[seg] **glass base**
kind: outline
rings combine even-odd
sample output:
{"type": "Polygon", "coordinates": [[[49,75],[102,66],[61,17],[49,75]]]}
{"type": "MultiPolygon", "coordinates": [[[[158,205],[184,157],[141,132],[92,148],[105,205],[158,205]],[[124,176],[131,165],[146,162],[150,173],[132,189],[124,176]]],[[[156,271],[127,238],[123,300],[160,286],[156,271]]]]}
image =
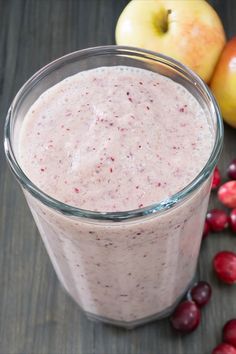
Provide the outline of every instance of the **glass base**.
{"type": "MultiPolygon", "coordinates": [[[[91,313],[85,311],[79,306],[81,310],[86,315],[89,320],[96,322],[103,322],[103,323],[112,325],[124,328],[130,330],[142,325],[167,317],[172,313],[180,301],[185,295],[187,291],[191,288],[196,281],[196,277],[195,274],[193,278],[191,281],[180,296],[177,299],[174,303],[174,304],[162,311],[147,317],[138,319],[137,320],[126,322],[128,321],[121,321],[108,318],[91,313]]],[[[68,294],[68,291],[63,287],[67,294],[68,294]]],[[[71,295],[69,294],[71,298],[75,301],[71,295]]]]}
{"type": "Polygon", "coordinates": [[[130,330],[134,329],[136,327],[147,324],[147,323],[155,321],[169,316],[174,310],[184,295],[185,294],[182,294],[173,305],[162,311],[153,315],[143,318],[138,319],[133,321],[129,321],[129,322],[110,319],[105,317],[100,316],[90,313],[83,311],[89,320],[96,322],[101,322],[112,325],[124,328],[130,330]]]}

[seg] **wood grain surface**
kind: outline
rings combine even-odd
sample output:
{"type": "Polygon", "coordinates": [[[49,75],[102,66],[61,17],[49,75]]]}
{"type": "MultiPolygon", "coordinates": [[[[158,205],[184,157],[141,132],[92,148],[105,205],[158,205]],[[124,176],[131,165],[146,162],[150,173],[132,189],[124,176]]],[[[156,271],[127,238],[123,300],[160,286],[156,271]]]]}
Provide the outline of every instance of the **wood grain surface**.
{"type": "MultiPolygon", "coordinates": [[[[207,354],[221,339],[221,328],[225,321],[236,316],[236,287],[222,286],[214,277],[211,267],[212,258],[216,252],[225,249],[236,250],[236,238],[227,231],[209,237],[202,246],[197,276],[208,281],[213,285],[213,297],[211,302],[202,314],[202,322],[197,331],[188,336],[177,335],[171,330],[168,319],[163,320],[129,331],[88,321],[75,304],[63,290],[57,279],[20,189],[6,165],[3,149],[1,144],[0,155],[0,195],[1,199],[0,218],[0,354],[207,354]]],[[[120,0],[0,0],[0,130],[2,139],[4,121],[9,105],[20,86],[38,69],[55,58],[80,48],[114,43],[114,31],[117,18],[128,1],[120,0]]],[[[211,2],[222,19],[229,38],[236,34],[236,0],[218,0],[211,2]]],[[[236,156],[236,131],[226,126],[224,149],[219,167],[224,171],[230,160],[236,156]]],[[[218,205],[212,196],[211,205],[218,205]]]]}

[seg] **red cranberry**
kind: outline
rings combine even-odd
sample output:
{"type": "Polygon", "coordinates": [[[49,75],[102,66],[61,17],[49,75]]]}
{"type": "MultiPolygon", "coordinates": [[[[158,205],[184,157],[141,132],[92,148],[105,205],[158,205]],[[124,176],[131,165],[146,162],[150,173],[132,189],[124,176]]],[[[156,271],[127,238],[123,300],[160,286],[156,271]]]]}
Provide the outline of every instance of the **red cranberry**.
{"type": "Polygon", "coordinates": [[[230,164],[227,171],[228,177],[233,180],[236,180],[236,159],[234,159],[230,164]]]}
{"type": "Polygon", "coordinates": [[[209,301],[211,297],[212,292],[211,287],[207,282],[203,281],[200,281],[191,289],[190,294],[191,298],[197,305],[200,308],[206,305],[209,301]]]}
{"type": "Polygon", "coordinates": [[[228,251],[223,251],[216,254],[213,260],[213,266],[216,273],[219,279],[228,284],[232,284],[236,282],[236,254],[232,252],[228,251]]]}
{"type": "Polygon", "coordinates": [[[236,354],[236,349],[232,346],[228,344],[224,343],[222,343],[216,347],[212,352],[212,354],[236,354]]]}
{"type": "Polygon", "coordinates": [[[207,237],[210,231],[210,227],[207,221],[205,220],[204,226],[203,233],[202,237],[203,239],[207,237]]]}
{"type": "Polygon", "coordinates": [[[219,188],[218,193],[218,197],[221,202],[225,205],[230,208],[236,208],[236,181],[230,181],[225,183],[219,188]]]}
{"type": "Polygon", "coordinates": [[[217,166],[216,166],[213,173],[213,176],[211,188],[213,190],[217,189],[220,185],[221,181],[221,178],[219,170],[217,166]]]}
{"type": "Polygon", "coordinates": [[[196,329],[200,322],[200,317],[201,317],[199,308],[197,306],[193,301],[184,301],[178,305],[170,320],[173,327],[177,330],[183,333],[187,333],[191,332],[195,329],[196,329]]]}
{"type": "Polygon", "coordinates": [[[231,319],[231,320],[227,322],[224,326],[223,331],[223,338],[224,342],[225,342],[234,346],[235,348],[236,346],[236,319],[231,319]]]}
{"type": "Polygon", "coordinates": [[[228,225],[228,217],[225,211],[218,209],[211,209],[207,214],[206,219],[209,226],[212,231],[216,231],[215,232],[224,230],[228,225]]]}
{"type": "Polygon", "coordinates": [[[236,232],[236,209],[233,209],[230,214],[230,226],[233,232],[236,232]]]}

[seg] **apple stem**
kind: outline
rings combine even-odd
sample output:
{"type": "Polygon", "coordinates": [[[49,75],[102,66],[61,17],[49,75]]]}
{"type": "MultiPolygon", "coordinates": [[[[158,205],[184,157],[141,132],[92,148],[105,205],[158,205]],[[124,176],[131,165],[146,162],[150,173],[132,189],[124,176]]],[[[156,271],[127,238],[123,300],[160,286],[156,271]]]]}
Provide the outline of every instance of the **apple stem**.
{"type": "Polygon", "coordinates": [[[162,33],[162,34],[167,32],[169,28],[168,23],[168,18],[172,11],[173,10],[169,9],[166,11],[164,10],[160,15],[159,13],[156,19],[156,26],[160,33],[162,33]],[[164,15],[163,13],[164,11],[164,15]]]}

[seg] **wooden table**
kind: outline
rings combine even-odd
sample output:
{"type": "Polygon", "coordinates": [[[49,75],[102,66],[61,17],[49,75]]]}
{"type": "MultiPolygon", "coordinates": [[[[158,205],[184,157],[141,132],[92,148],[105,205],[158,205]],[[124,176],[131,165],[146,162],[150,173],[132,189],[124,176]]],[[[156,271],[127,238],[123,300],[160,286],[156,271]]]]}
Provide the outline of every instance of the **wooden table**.
{"type": "MultiPolygon", "coordinates": [[[[212,272],[211,261],[216,252],[223,249],[236,250],[236,239],[228,231],[210,236],[202,246],[198,270],[198,277],[209,281],[213,287],[213,297],[211,302],[203,312],[201,325],[195,333],[184,337],[177,335],[171,330],[168,319],[157,322],[129,331],[88,321],[75,304],[63,291],[57,279],[20,189],[6,165],[2,147],[0,153],[0,194],[1,198],[0,219],[0,354],[207,354],[221,339],[221,328],[225,321],[236,316],[236,287],[223,286],[215,278],[212,272]]],[[[120,0],[0,0],[0,130],[2,134],[6,113],[12,99],[22,84],[38,69],[55,58],[81,48],[114,43],[114,31],[117,18],[128,1],[120,0]]],[[[236,1],[232,0],[211,1],[223,20],[228,37],[236,36],[236,1]]],[[[231,159],[236,157],[236,131],[226,126],[224,149],[220,164],[223,172],[231,159]]],[[[217,201],[210,202],[217,206],[217,201]]]]}

